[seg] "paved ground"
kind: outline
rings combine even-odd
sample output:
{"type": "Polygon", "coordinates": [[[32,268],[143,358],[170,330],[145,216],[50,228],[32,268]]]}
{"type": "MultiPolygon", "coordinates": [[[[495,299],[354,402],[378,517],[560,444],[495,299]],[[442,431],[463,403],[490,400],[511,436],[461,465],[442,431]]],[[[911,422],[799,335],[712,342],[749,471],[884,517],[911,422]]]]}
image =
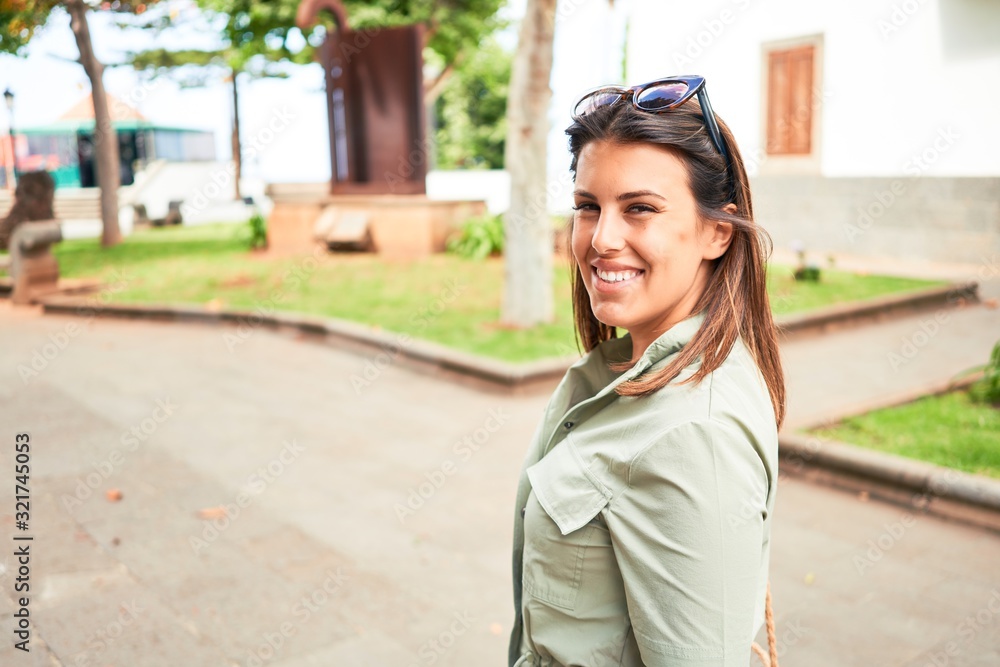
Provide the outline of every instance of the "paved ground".
{"type": "MultiPolygon", "coordinates": [[[[509,547],[516,474],[548,395],[508,397],[462,388],[391,365],[377,371],[369,359],[285,335],[258,331],[234,345],[232,328],[40,316],[0,301],[0,416],[7,444],[0,448],[0,498],[2,665],[93,665],[456,666],[503,665],[512,615],[509,547]],[[11,626],[18,566],[11,535],[30,534],[30,655],[15,650],[11,626]],[[21,429],[31,432],[31,528],[23,534],[14,527],[13,437],[21,429]],[[118,503],[105,497],[111,487],[124,494],[118,503]],[[34,362],[39,374],[20,377],[34,362]],[[228,519],[212,508],[230,506],[228,519]]],[[[779,490],[771,570],[783,666],[996,666],[1000,660],[1000,536],[929,517],[912,518],[900,508],[784,478],[779,490]]],[[[858,402],[942,379],[985,359],[1000,329],[1000,310],[978,307],[949,312],[949,320],[895,371],[887,358],[928,316],[896,320],[861,331],[832,334],[784,346],[792,422],[805,422],[858,402]]],[[[1000,293],[1000,275],[982,283],[986,297],[1000,293]]]]}

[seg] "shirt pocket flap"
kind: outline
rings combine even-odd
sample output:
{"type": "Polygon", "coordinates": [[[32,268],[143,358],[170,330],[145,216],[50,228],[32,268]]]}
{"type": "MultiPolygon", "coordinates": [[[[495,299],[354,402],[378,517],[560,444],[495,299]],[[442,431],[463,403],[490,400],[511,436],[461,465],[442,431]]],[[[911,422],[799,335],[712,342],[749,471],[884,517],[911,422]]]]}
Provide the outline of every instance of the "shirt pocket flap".
{"type": "Polygon", "coordinates": [[[612,495],[609,489],[589,470],[568,437],[557,445],[526,471],[538,502],[558,527],[562,535],[566,535],[586,525],[610,500],[612,495]]]}

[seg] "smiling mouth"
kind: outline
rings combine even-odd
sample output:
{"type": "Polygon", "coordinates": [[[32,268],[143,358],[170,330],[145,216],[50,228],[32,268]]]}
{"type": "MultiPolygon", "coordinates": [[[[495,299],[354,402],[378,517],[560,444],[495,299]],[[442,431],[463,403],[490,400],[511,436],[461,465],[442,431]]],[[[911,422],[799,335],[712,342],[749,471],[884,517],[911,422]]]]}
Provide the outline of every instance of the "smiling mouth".
{"type": "Polygon", "coordinates": [[[615,272],[606,272],[592,267],[592,274],[602,283],[609,285],[620,285],[634,281],[644,274],[644,270],[634,270],[615,272]]]}

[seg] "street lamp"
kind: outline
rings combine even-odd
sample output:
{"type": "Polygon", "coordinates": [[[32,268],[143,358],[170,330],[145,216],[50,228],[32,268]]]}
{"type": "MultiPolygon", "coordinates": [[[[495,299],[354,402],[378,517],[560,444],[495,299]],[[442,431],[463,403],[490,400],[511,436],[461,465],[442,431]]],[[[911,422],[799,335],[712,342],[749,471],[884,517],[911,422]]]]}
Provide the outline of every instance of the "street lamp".
{"type": "Polygon", "coordinates": [[[5,101],[9,116],[9,132],[11,151],[12,162],[11,169],[11,177],[12,189],[16,188],[17,175],[16,168],[16,155],[14,141],[13,111],[14,107],[14,94],[8,87],[3,94],[5,101]]]}

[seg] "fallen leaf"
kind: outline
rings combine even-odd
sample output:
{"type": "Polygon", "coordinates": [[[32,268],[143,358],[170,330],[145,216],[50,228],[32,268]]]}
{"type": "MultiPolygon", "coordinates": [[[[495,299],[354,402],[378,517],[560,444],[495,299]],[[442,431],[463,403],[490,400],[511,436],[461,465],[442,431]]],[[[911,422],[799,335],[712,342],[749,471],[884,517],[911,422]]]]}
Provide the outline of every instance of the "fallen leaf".
{"type": "Polygon", "coordinates": [[[982,303],[984,306],[990,309],[996,309],[998,306],[998,299],[994,298],[984,299],[982,303]]]}
{"type": "Polygon", "coordinates": [[[804,582],[808,585],[810,585],[815,581],[815,577],[814,573],[810,573],[812,572],[806,574],[804,578],[804,582]]]}
{"type": "Polygon", "coordinates": [[[866,491],[861,491],[858,495],[858,499],[862,502],[867,502],[869,499],[869,493],[866,491]]]}
{"type": "Polygon", "coordinates": [[[242,273],[235,276],[222,280],[219,284],[223,287],[240,287],[249,285],[253,285],[256,281],[252,276],[242,273]]]}
{"type": "Polygon", "coordinates": [[[123,497],[122,493],[119,489],[115,488],[111,488],[106,491],[106,499],[112,502],[116,502],[120,501],[123,497]]]}
{"type": "Polygon", "coordinates": [[[228,516],[227,512],[224,506],[217,506],[215,507],[204,508],[198,511],[199,518],[206,519],[214,519],[228,516]]]}
{"type": "Polygon", "coordinates": [[[500,635],[503,631],[503,626],[499,623],[495,622],[490,624],[490,632],[495,635],[500,635]]]}

